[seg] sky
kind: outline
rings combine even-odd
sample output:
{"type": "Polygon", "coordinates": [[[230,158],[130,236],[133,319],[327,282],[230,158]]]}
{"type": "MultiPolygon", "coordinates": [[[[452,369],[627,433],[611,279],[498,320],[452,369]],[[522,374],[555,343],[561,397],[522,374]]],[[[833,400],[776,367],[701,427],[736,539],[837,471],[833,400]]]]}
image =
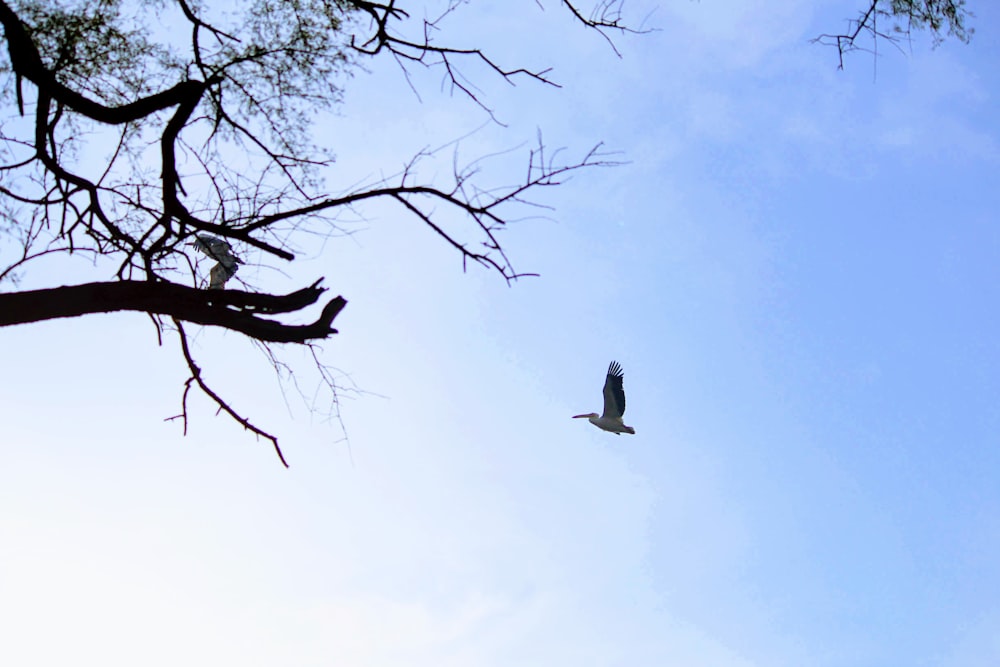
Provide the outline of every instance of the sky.
{"type": "MultiPolygon", "coordinates": [[[[249,261],[243,272],[265,291],[289,291],[325,275],[325,284],[349,300],[322,358],[339,372],[339,420],[316,410],[307,358],[290,349],[306,399],[280,385],[261,353],[232,333],[201,329],[193,341],[208,380],[263,427],[280,435],[289,469],[270,450],[196,397],[186,438],[175,420],[186,375],[175,339],[158,346],[150,320],[129,313],[11,327],[0,333],[2,449],[0,472],[0,663],[14,665],[348,665],[362,667],[705,665],[709,667],[976,667],[1000,663],[1000,328],[1000,191],[995,187],[1000,159],[1000,8],[970,2],[976,34],[969,45],[917,35],[904,49],[852,54],[839,72],[836,51],[810,42],[819,33],[839,31],[864,2],[772,0],[764,13],[758,3],[718,0],[625,3],[626,15],[657,30],[614,38],[621,58],[600,37],[579,27],[556,3],[474,1],[457,8],[443,34],[485,46],[504,63],[551,68],[560,88],[477,77],[502,126],[440,86],[440,72],[416,73],[417,98],[393,63],[378,61],[350,80],[342,107],[316,131],[337,152],[332,188],[397,171],[415,151],[461,139],[460,157],[520,148],[496,159],[498,174],[517,173],[537,132],[572,158],[601,141],[624,165],[584,172],[538,198],[554,209],[512,225],[500,237],[517,269],[541,274],[509,286],[495,273],[469,267],[426,228],[391,208],[373,207],[322,246],[303,240],[304,258],[279,272],[249,261]],[[570,416],[601,409],[603,375],[612,359],[623,364],[632,436],[614,436],[570,416]]],[[[29,286],[109,278],[75,267],[25,279],[29,286]]],[[[448,174],[452,153],[447,150],[423,172],[448,174]]]]}

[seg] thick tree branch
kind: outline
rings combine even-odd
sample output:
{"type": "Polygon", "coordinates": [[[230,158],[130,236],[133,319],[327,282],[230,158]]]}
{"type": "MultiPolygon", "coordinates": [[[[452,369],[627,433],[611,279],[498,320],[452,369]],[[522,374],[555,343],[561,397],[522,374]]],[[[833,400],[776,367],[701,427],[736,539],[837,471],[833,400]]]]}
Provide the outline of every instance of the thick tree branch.
{"type": "Polygon", "coordinates": [[[183,81],[167,90],[144,97],[124,105],[112,107],[94,101],[60,83],[53,72],[46,68],[36,46],[21,21],[6,1],[0,0],[0,22],[3,26],[11,64],[17,75],[30,81],[43,90],[55,100],[92,119],[106,124],[121,124],[139,120],[159,111],[176,105],[196,91],[199,96],[205,84],[198,81],[183,81]]]}
{"type": "Polygon", "coordinates": [[[30,291],[0,293],[0,327],[89,314],[128,311],[160,314],[195,323],[226,328],[263,341],[282,343],[297,343],[326,338],[338,332],[330,325],[347,303],[340,295],[329,301],[315,321],[305,325],[292,325],[260,317],[264,314],[296,312],[316,302],[325,290],[316,283],[307,288],[282,296],[227,290],[202,290],[167,282],[120,281],[93,283],[30,291]]]}

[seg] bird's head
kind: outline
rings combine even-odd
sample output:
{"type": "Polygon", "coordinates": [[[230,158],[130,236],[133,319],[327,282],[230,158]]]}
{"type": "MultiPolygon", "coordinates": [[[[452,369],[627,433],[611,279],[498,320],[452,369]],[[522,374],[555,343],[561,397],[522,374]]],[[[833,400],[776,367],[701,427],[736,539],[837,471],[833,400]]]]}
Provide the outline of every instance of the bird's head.
{"type": "Polygon", "coordinates": [[[595,413],[588,413],[586,414],[582,414],[573,416],[573,418],[597,418],[599,414],[595,413]]]}

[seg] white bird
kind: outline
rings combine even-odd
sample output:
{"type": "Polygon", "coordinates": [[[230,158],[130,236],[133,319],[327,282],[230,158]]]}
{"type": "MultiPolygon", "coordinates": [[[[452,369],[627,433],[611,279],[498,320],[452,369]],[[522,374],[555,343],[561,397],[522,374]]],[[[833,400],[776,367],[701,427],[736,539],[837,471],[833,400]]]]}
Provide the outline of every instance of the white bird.
{"type": "Polygon", "coordinates": [[[621,367],[616,361],[612,361],[609,367],[603,390],[604,400],[603,415],[599,416],[595,413],[591,413],[576,415],[572,418],[588,418],[590,422],[599,428],[619,435],[622,433],[635,434],[635,429],[624,424],[622,419],[625,409],[625,396],[623,388],[623,373],[621,367]]]}
{"type": "Polygon", "coordinates": [[[242,260],[235,256],[229,243],[219,238],[204,234],[197,234],[195,240],[189,244],[218,262],[210,271],[209,289],[222,289],[227,281],[235,275],[242,260]]]}

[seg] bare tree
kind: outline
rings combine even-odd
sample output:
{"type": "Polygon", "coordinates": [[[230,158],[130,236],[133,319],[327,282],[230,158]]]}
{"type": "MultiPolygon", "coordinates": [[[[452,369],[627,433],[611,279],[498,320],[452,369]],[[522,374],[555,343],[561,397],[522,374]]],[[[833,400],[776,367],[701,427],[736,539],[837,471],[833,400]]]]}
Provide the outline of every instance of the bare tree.
{"type": "MultiPolygon", "coordinates": [[[[161,339],[165,328],[176,332],[190,377],[184,389],[180,416],[187,430],[187,393],[196,387],[245,428],[270,441],[281,457],[277,438],[239,413],[206,383],[189,345],[186,323],[227,328],[267,346],[279,344],[311,345],[336,333],[333,323],[347,300],[328,296],[320,281],[288,294],[267,294],[244,282],[245,289],[222,289],[238,273],[241,253],[252,252],[272,263],[292,261],[301,242],[336,233],[339,214],[375,200],[388,201],[423,224],[467,262],[480,264],[509,282],[519,278],[497,235],[537,189],[559,184],[570,171],[611,163],[598,146],[571,160],[550,157],[541,143],[527,152],[525,179],[508,185],[483,182],[476,163],[456,167],[449,183],[419,181],[420,154],[397,176],[346,191],[328,192],[322,176],[332,159],[331,147],[311,143],[310,119],[339,103],[345,81],[367,58],[392,57],[407,73],[421,67],[438,68],[454,91],[490,111],[462,69],[475,64],[512,83],[524,79],[555,86],[547,71],[508,66],[477,48],[456,47],[437,41],[447,18],[462,2],[451,0],[436,19],[415,20],[403,0],[264,0],[234,1],[226,10],[195,0],[0,0],[0,17],[7,45],[0,125],[0,282],[16,289],[0,293],[0,327],[118,310],[148,313],[161,339]],[[68,262],[82,255],[92,261],[102,281],[17,292],[25,273],[57,258],[68,262]],[[316,304],[322,304],[310,325],[286,324],[279,316],[299,313],[316,304]],[[197,261],[200,256],[216,261],[206,290],[197,261]],[[445,226],[443,217],[465,219],[465,227],[445,226]]],[[[608,38],[623,31],[618,2],[602,0],[592,15],[583,13],[572,1],[560,0],[569,17],[608,38]]]]}
{"type": "Polygon", "coordinates": [[[936,46],[948,35],[967,43],[972,37],[973,29],[967,25],[967,20],[972,14],[966,9],[965,0],[869,0],[864,10],[859,13],[857,18],[848,20],[846,32],[839,34],[823,34],[816,38],[817,42],[836,47],[838,51],[840,69],[844,68],[844,58],[847,53],[857,50],[876,53],[879,40],[899,47],[901,42],[909,40],[914,31],[926,31],[931,33],[936,46]]]}

